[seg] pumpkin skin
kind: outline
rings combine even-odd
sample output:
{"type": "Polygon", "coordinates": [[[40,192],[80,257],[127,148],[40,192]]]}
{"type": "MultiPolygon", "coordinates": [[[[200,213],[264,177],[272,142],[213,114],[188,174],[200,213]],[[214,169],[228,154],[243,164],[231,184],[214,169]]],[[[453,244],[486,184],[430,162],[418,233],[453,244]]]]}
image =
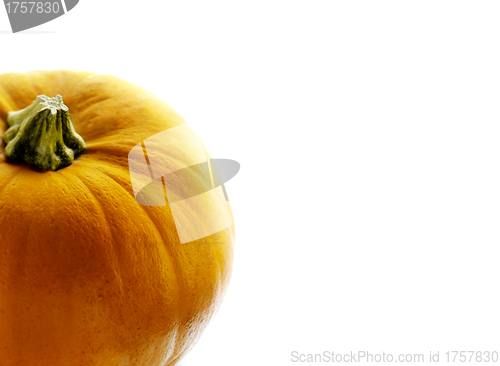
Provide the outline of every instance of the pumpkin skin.
{"type": "MultiPolygon", "coordinates": [[[[0,365],[5,366],[23,365],[30,366],[122,365],[139,366],[174,365],[190,350],[221,303],[230,278],[234,246],[234,226],[198,240],[180,245],[170,207],[143,207],[134,200],[127,159],[129,151],[138,143],[152,135],[185,123],[183,118],[157,97],[139,87],[111,76],[72,71],[38,71],[27,73],[11,73],[0,75],[0,136],[7,130],[7,113],[28,107],[40,94],[51,96],[61,94],[71,114],[75,130],[86,142],[86,150],[70,165],[57,171],[41,171],[23,163],[14,163],[5,157],[3,139],[0,151],[0,308],[0,365]]],[[[206,184],[193,174],[192,184],[206,184]]],[[[203,210],[214,210],[209,204],[203,210]]]]}

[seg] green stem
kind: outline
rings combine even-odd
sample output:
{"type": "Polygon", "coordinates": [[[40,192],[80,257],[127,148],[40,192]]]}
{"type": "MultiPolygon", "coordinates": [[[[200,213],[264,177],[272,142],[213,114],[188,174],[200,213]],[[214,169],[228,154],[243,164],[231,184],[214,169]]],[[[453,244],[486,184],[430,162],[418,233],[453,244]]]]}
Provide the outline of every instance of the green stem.
{"type": "Polygon", "coordinates": [[[9,113],[7,117],[8,128],[3,137],[6,144],[5,154],[10,160],[27,163],[44,170],[56,170],[69,165],[73,162],[75,157],[85,150],[85,143],[81,136],[75,132],[67,106],[63,104],[61,95],[51,98],[41,94],[32,104],[25,109],[9,113]]]}

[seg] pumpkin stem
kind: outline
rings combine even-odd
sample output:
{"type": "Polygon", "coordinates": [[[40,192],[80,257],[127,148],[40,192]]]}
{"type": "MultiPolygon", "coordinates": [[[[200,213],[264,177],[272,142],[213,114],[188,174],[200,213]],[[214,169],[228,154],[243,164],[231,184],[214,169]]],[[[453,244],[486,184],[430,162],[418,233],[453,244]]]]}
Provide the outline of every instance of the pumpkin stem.
{"type": "Polygon", "coordinates": [[[76,133],[73,127],[72,120],[67,107],[63,102],[61,95],[51,98],[41,94],[31,105],[24,109],[8,113],[7,120],[8,128],[3,137],[6,144],[5,154],[10,160],[27,163],[44,170],[56,170],[71,164],[76,156],[85,150],[85,143],[81,136],[76,133]]]}

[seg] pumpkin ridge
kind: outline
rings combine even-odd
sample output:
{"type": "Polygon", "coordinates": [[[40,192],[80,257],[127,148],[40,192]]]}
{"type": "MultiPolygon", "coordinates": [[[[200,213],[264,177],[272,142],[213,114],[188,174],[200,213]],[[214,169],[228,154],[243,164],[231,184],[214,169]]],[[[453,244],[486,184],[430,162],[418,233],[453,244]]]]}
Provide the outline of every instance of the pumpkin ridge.
{"type": "MultiPolygon", "coordinates": [[[[90,98],[85,100],[84,102],[77,106],[77,108],[87,108],[91,106],[94,107],[101,103],[111,100],[115,98],[115,96],[111,95],[107,95],[109,96],[104,96],[100,98],[98,96],[94,96],[90,98]]],[[[77,119],[77,124],[79,123],[77,119]]]]}
{"type": "MultiPolygon", "coordinates": [[[[82,159],[79,163],[87,165],[95,171],[101,173],[101,175],[106,177],[113,181],[118,186],[127,192],[127,193],[135,202],[135,197],[133,191],[127,189],[118,181],[113,177],[110,174],[107,170],[102,170],[92,165],[96,164],[92,161],[82,159]]],[[[95,151],[90,154],[85,154],[88,158],[93,159],[87,155],[96,155],[100,153],[104,155],[112,157],[116,157],[117,156],[107,153],[103,153],[99,151],[95,151]]],[[[112,165],[110,161],[106,160],[96,159],[101,163],[112,165]]],[[[126,167],[120,166],[120,170],[127,171],[126,167]]]]}
{"type": "MultiPolygon", "coordinates": [[[[39,77],[44,76],[50,78],[51,76],[56,75],[62,73],[71,74],[75,75],[75,71],[69,70],[62,70],[58,71],[52,70],[33,70],[33,71],[25,73],[34,90],[39,90],[35,83],[39,84],[39,77]]],[[[76,71],[76,73],[81,74],[87,74],[82,76],[81,80],[75,85],[64,94],[70,94],[77,87],[78,87],[85,78],[91,75],[95,75],[96,74],[86,71],[76,71]]],[[[21,75],[24,73],[16,73],[21,75]]]]}
{"type": "MultiPolygon", "coordinates": [[[[168,246],[164,245],[165,248],[172,261],[174,272],[174,277],[177,283],[177,288],[178,294],[182,296],[182,283],[179,279],[180,267],[177,262],[177,258],[173,256],[173,253],[169,250],[168,246]]],[[[181,331],[181,324],[177,323],[174,329],[172,329],[174,336],[171,340],[174,349],[173,354],[178,353],[178,344],[179,334],[181,331]]],[[[80,177],[76,177],[90,192],[97,202],[103,214],[103,216],[109,228],[109,224],[108,219],[102,208],[102,204],[85,182],[80,177]]],[[[115,184],[115,186],[120,188],[128,193],[128,190],[124,187],[115,179],[107,174],[107,172],[96,169],[92,169],[96,172],[101,174],[101,176],[107,178],[115,184]]],[[[175,307],[171,309],[175,312],[175,318],[177,319],[181,318],[181,309],[179,303],[174,301],[175,307]]],[[[143,210],[153,225],[152,225],[157,232],[158,236],[164,239],[148,212],[143,210]]],[[[119,276],[120,284],[120,295],[124,295],[123,287],[124,289],[123,281],[121,280],[122,276],[119,276]]],[[[113,254],[116,254],[116,241],[113,239],[113,254]]],[[[176,363],[169,363],[169,365],[173,365],[176,363]]],[[[120,300],[123,301],[123,296],[120,300]]]]}
{"type": "MultiPolygon", "coordinates": [[[[177,289],[179,296],[179,298],[183,298],[185,296],[184,291],[184,284],[183,286],[184,279],[182,274],[183,272],[178,257],[175,252],[170,245],[165,244],[169,242],[168,238],[165,238],[162,234],[157,228],[157,226],[149,210],[140,204],[142,211],[146,213],[147,216],[152,223],[156,230],[158,234],[162,239],[164,243],[163,247],[164,247],[172,260],[173,267],[174,271],[174,275],[177,283],[177,289]]],[[[98,170],[101,174],[107,177],[114,182],[123,190],[130,194],[135,202],[135,197],[133,193],[127,189],[118,181],[113,177],[112,177],[108,171],[100,171],[98,170]]],[[[178,343],[179,334],[182,332],[181,326],[184,324],[176,323],[176,329],[174,343],[173,347],[175,348],[174,354],[179,352],[180,346],[182,345],[178,343]]],[[[181,310],[180,306],[177,302],[175,308],[176,314],[176,318],[181,318],[181,310]]],[[[168,364],[174,366],[175,362],[168,364]]],[[[185,354],[182,351],[181,354],[185,354]]]]}
{"type": "MultiPolygon", "coordinates": [[[[6,184],[2,186],[1,183],[3,181],[0,181],[0,196],[2,196],[3,190],[7,188],[18,175],[22,173],[23,169],[20,167],[19,166],[17,174],[14,175],[14,176],[7,180],[6,184]]],[[[5,161],[0,162],[0,164],[3,164],[7,161],[3,160],[5,161]]]]}
{"type": "Polygon", "coordinates": [[[80,181],[87,191],[93,198],[99,208],[99,209],[106,224],[106,229],[109,236],[113,245],[113,251],[110,251],[113,262],[113,273],[115,274],[115,278],[119,286],[120,295],[124,295],[124,285],[122,279],[120,267],[118,261],[118,256],[116,255],[116,251],[115,246],[116,244],[113,238],[108,218],[103,209],[101,203],[92,190],[88,186],[81,178],[74,174],[72,175],[79,181],[80,181]]]}
{"type": "MultiPolygon", "coordinates": [[[[135,197],[132,191],[129,190],[113,177],[111,176],[109,172],[104,170],[94,169],[94,171],[99,172],[103,176],[109,179],[115,183],[117,187],[126,192],[135,202],[135,197]]],[[[142,210],[148,217],[150,221],[154,224],[155,223],[151,215],[150,211],[143,206],[138,204],[142,210]]],[[[165,238],[155,225],[153,225],[158,235],[165,242],[169,242],[168,238],[165,238]]],[[[176,279],[179,279],[180,266],[175,265],[176,279]]],[[[164,245],[171,256],[177,260],[177,256],[174,256],[174,253],[171,251],[169,246],[164,245]]],[[[81,182],[84,184],[86,183],[81,182]]]]}
{"type": "Polygon", "coordinates": [[[75,89],[79,87],[82,82],[87,78],[92,75],[96,75],[94,73],[86,72],[87,71],[82,71],[82,73],[89,73],[86,76],[82,77],[80,81],[75,85],[66,93],[64,94],[70,95],[75,89]]]}
{"type": "MultiPolygon", "coordinates": [[[[160,236],[164,242],[163,245],[172,260],[174,272],[175,279],[176,279],[179,298],[184,298],[185,294],[183,282],[184,282],[183,273],[178,257],[170,245],[166,245],[167,240],[160,233],[160,236]]],[[[176,330],[174,342],[173,346],[174,348],[174,353],[179,352],[179,348],[181,345],[178,341],[179,335],[182,331],[181,326],[184,325],[179,322],[176,325],[176,330]]],[[[181,310],[180,306],[177,302],[175,309],[177,319],[181,318],[181,310]]],[[[156,228],[155,222],[148,211],[143,208],[143,210],[156,228]]]]}
{"type": "MultiPolygon", "coordinates": [[[[181,267],[178,256],[170,245],[165,244],[169,242],[168,238],[165,238],[157,228],[155,221],[152,216],[149,210],[140,204],[142,211],[145,212],[149,219],[153,224],[164,243],[163,247],[164,246],[169,255],[172,260],[175,278],[177,282],[177,287],[180,298],[182,298],[185,296],[183,288],[184,288],[183,282],[184,282],[182,267],[181,267]]],[[[109,175],[110,173],[106,171],[101,171],[102,174],[106,176],[117,184],[122,189],[126,191],[130,194],[135,202],[135,197],[133,193],[127,189],[119,182],[113,177],[109,175]]],[[[175,352],[179,352],[178,336],[181,331],[182,324],[177,324],[177,329],[174,344],[175,352]]],[[[176,315],[179,319],[181,312],[180,306],[176,304],[176,315]]],[[[173,365],[174,363],[170,363],[173,365]]]]}
{"type": "Polygon", "coordinates": [[[36,90],[38,89],[35,84],[33,80],[32,75],[27,75],[32,88],[34,89],[32,90],[36,90]]]}

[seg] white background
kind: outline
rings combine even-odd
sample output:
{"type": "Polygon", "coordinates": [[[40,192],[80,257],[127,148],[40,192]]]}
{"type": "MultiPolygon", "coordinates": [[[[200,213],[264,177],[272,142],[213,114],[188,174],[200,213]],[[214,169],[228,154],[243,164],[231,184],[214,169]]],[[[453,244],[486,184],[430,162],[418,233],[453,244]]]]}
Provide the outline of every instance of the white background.
{"type": "Polygon", "coordinates": [[[175,108],[202,137],[214,157],[235,159],[241,163],[241,171],[227,186],[235,215],[237,243],[233,277],[225,302],[193,351],[182,362],[182,366],[201,365],[293,365],[291,353],[345,352],[363,350],[375,353],[419,353],[478,350],[500,351],[499,243],[500,238],[500,4],[496,1],[151,1],[82,0],[69,14],[29,31],[11,35],[5,10],[0,9],[0,72],[42,69],[78,69],[115,75],[150,90],[175,108]]]}

